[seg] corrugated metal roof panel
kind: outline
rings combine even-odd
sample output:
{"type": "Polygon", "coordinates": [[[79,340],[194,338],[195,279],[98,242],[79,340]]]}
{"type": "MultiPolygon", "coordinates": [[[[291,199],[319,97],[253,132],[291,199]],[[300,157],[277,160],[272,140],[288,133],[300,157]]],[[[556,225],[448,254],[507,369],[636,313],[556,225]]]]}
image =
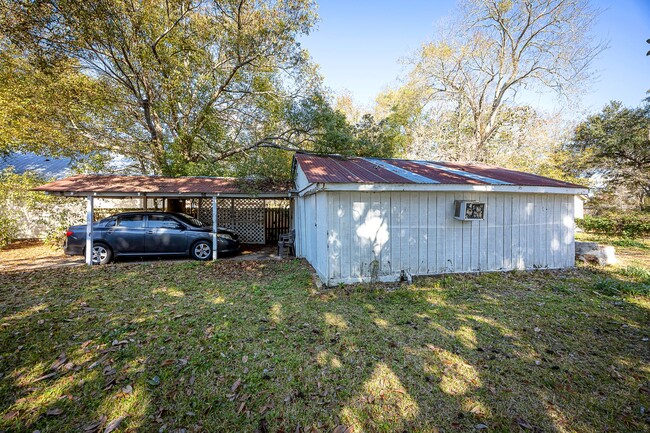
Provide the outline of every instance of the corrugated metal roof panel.
{"type": "Polygon", "coordinates": [[[349,158],[337,156],[301,154],[295,154],[296,160],[305,174],[309,182],[314,183],[415,183],[378,165],[361,158],[349,158]]]}
{"type": "Polygon", "coordinates": [[[12,167],[17,174],[23,174],[26,172],[32,172],[46,179],[54,178],[59,179],[69,175],[71,171],[70,164],[71,160],[68,158],[55,158],[42,156],[31,153],[13,153],[4,157],[0,157],[0,171],[12,167]]]}
{"type": "Polygon", "coordinates": [[[310,183],[397,183],[401,184],[418,183],[432,183],[459,185],[502,185],[578,188],[585,188],[582,186],[537,175],[487,165],[418,161],[411,160],[346,157],[327,155],[296,154],[296,160],[305,174],[310,183]],[[385,168],[387,164],[406,170],[414,175],[399,176],[399,170],[389,170],[385,168]]]}
{"type": "Polygon", "coordinates": [[[439,182],[435,180],[420,175],[412,171],[404,169],[393,163],[393,161],[389,162],[385,160],[378,159],[372,158],[363,158],[372,163],[388,170],[400,176],[408,179],[416,183],[434,184],[439,182]]]}
{"type": "Polygon", "coordinates": [[[436,181],[441,184],[457,184],[461,185],[463,184],[484,185],[486,182],[462,176],[456,173],[437,169],[433,167],[415,161],[405,160],[391,160],[391,163],[395,165],[436,181]]]}
{"type": "Polygon", "coordinates": [[[438,162],[437,164],[451,168],[463,170],[468,172],[501,180],[514,185],[523,186],[539,186],[556,187],[585,188],[583,186],[546,177],[529,173],[493,166],[478,164],[462,164],[446,162],[438,162]]]}
{"type": "Polygon", "coordinates": [[[426,161],[418,161],[418,164],[422,164],[440,170],[456,174],[466,178],[472,179],[484,182],[488,184],[497,185],[511,185],[512,183],[478,174],[470,172],[471,171],[457,169],[434,163],[426,161]]]}

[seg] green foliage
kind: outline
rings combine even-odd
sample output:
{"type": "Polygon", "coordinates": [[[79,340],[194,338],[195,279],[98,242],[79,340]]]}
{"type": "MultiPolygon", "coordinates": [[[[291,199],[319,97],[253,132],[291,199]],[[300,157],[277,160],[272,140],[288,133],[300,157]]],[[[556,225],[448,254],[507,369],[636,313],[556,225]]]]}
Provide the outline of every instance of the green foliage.
{"type": "Polygon", "coordinates": [[[404,148],[406,138],[400,129],[400,125],[389,116],[378,121],[370,114],[363,115],[357,124],[351,125],[343,112],[334,108],[322,94],[316,94],[293,109],[290,116],[295,126],[307,129],[312,132],[313,140],[302,148],[318,153],[368,157],[391,157],[399,155],[404,148]]]}
{"type": "Polygon", "coordinates": [[[650,269],[642,267],[636,266],[628,266],[617,272],[621,275],[632,278],[633,280],[645,283],[650,285],[650,269]]]}
{"type": "Polygon", "coordinates": [[[92,121],[93,104],[104,104],[107,93],[102,83],[79,72],[79,66],[76,61],[60,61],[43,69],[33,58],[24,58],[19,55],[16,47],[11,45],[0,33],[0,104],[2,111],[0,118],[0,152],[6,153],[26,150],[41,154],[73,156],[90,152],[94,143],[76,125],[83,125],[92,121]]]}
{"type": "Polygon", "coordinates": [[[15,238],[17,222],[13,219],[6,215],[0,214],[0,249],[6,246],[12,242],[15,238]]]}
{"type": "Polygon", "coordinates": [[[610,102],[600,113],[590,116],[576,127],[572,141],[569,143],[568,150],[572,152],[573,158],[568,164],[569,169],[584,175],[598,174],[604,177],[607,182],[607,189],[627,188],[636,199],[637,206],[643,208],[645,199],[650,196],[650,103],[643,107],[632,109],[623,107],[620,102],[610,102]]]}
{"type": "Polygon", "coordinates": [[[646,296],[650,295],[650,283],[646,283],[626,282],[610,278],[606,278],[598,281],[594,286],[594,290],[604,295],[611,296],[622,296],[626,295],[637,296],[646,296]]]}
{"type": "Polygon", "coordinates": [[[44,193],[31,190],[47,181],[34,173],[17,174],[11,169],[6,169],[0,173],[0,239],[0,247],[14,239],[23,225],[44,226],[44,235],[46,243],[53,246],[61,246],[63,233],[67,227],[78,220],[82,206],[73,199],[45,195],[44,193]]]}
{"type": "Polygon", "coordinates": [[[641,237],[650,236],[650,214],[646,213],[627,213],[620,215],[615,214],[600,216],[592,216],[586,215],[585,218],[576,220],[577,226],[589,233],[604,234],[610,236],[620,236],[633,239],[641,237]]]}
{"type": "MultiPolygon", "coordinates": [[[[17,75],[20,87],[37,89],[33,98],[25,92],[17,92],[16,103],[25,107],[32,105],[57,108],[38,111],[31,122],[36,128],[25,128],[23,135],[30,150],[36,150],[38,139],[47,142],[38,132],[45,129],[53,134],[57,131],[72,132],[93,144],[93,151],[115,152],[138,161],[142,171],[165,175],[207,174],[231,169],[230,158],[266,146],[282,146],[295,150],[304,139],[306,132],[290,126],[285,116],[287,107],[308,96],[320,83],[306,51],[300,48],[296,38],[308,33],[316,18],[312,0],[219,1],[215,2],[154,0],[147,2],[112,0],[97,2],[74,2],[59,0],[28,2],[10,0],[3,3],[0,27],[11,52],[9,59],[20,65],[30,60],[37,72],[54,70],[52,81],[34,82],[29,73],[17,75]],[[101,90],[79,104],[69,104],[70,97],[87,85],[101,90]],[[57,69],[60,65],[71,65],[72,78],[57,69]],[[61,107],[50,104],[61,87],[61,107]],[[75,116],[77,106],[84,116],[75,116]]],[[[51,146],[65,151],[69,146],[64,139],[56,139],[51,146]]],[[[10,96],[13,90],[8,85],[4,92],[10,96]]],[[[8,68],[7,75],[12,76],[14,68],[8,68]]]]}

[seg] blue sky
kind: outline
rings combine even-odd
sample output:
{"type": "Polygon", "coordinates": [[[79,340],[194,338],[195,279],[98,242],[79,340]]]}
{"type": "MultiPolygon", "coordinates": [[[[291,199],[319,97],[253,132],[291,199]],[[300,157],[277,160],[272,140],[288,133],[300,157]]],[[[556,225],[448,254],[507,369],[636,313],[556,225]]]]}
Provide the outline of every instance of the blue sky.
{"type": "MultiPolygon", "coordinates": [[[[453,11],[456,3],[452,0],[405,1],[393,0],[320,0],[318,11],[321,20],[311,34],[301,40],[303,46],[309,50],[315,62],[319,64],[327,86],[337,92],[349,89],[358,103],[370,106],[376,95],[386,86],[395,84],[397,79],[405,70],[399,60],[415,52],[421,43],[431,39],[437,22],[453,11]]],[[[593,32],[597,38],[609,40],[610,47],[593,63],[599,79],[591,85],[592,91],[582,98],[583,108],[587,111],[597,111],[611,99],[619,100],[629,106],[639,106],[650,86],[650,56],[644,56],[650,47],[645,41],[650,38],[650,0],[597,0],[592,4],[603,11],[593,32]]],[[[551,98],[542,97],[532,97],[530,102],[542,108],[552,108],[551,98]]]]}

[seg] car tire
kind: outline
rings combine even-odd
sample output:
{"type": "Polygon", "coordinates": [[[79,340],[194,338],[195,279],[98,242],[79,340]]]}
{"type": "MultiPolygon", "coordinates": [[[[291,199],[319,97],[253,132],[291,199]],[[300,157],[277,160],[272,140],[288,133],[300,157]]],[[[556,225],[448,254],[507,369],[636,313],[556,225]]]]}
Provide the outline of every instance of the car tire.
{"type": "Polygon", "coordinates": [[[100,243],[93,243],[93,254],[92,261],[93,265],[103,265],[108,263],[112,260],[113,256],[113,252],[112,252],[111,248],[104,244],[100,243]]]}
{"type": "Polygon", "coordinates": [[[200,240],[192,245],[190,252],[192,258],[196,260],[204,261],[211,260],[212,256],[212,243],[204,240],[200,240]]]}

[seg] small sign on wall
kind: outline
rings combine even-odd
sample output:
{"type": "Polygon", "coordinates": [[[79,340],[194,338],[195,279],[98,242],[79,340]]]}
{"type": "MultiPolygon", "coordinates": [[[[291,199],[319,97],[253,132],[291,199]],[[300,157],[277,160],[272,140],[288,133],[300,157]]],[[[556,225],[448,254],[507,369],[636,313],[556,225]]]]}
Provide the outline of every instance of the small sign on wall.
{"type": "Polygon", "coordinates": [[[485,203],[475,201],[457,200],[454,203],[454,218],[460,220],[466,221],[483,220],[485,216],[485,203]]]}

